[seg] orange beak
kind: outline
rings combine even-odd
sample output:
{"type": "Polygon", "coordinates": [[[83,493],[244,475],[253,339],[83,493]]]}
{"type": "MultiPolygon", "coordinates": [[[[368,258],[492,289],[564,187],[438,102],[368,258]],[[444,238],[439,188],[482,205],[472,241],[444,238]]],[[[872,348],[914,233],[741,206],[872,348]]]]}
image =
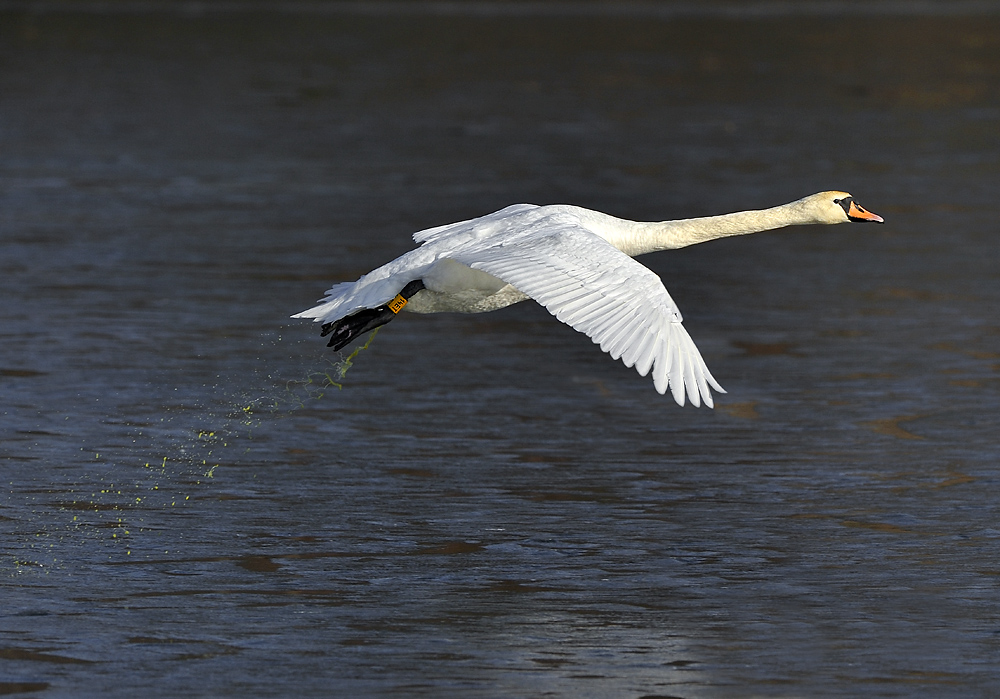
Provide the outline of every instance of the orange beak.
{"type": "Polygon", "coordinates": [[[868,222],[885,223],[882,217],[868,211],[852,200],[847,213],[849,220],[853,222],[868,222]]]}

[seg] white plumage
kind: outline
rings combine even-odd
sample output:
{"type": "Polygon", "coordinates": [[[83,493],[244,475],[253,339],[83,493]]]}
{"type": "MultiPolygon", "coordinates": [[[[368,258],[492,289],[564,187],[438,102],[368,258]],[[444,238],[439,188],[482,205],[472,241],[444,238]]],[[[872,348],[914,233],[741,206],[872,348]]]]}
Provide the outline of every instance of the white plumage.
{"type": "MultiPolygon", "coordinates": [[[[662,395],[669,387],[676,403],[713,406],[711,388],[723,393],[684,327],[681,314],[658,276],[629,256],[678,247],[710,239],[805,223],[835,223],[881,219],[860,207],[844,192],[825,192],[772,209],[697,219],[651,223],[622,220],[602,213],[568,205],[538,206],[520,203],[482,217],[416,232],[413,237],[420,246],[353,282],[334,285],[318,305],[294,316],[327,324],[324,329],[351,323],[351,316],[371,308],[383,315],[373,323],[380,326],[395,316],[383,308],[411,281],[420,280],[424,288],[410,297],[404,309],[420,313],[447,312],[486,312],[532,297],[560,320],[591,338],[600,348],[644,376],[652,370],[654,386],[662,395]]],[[[373,324],[347,330],[351,340],[373,324]]]]}

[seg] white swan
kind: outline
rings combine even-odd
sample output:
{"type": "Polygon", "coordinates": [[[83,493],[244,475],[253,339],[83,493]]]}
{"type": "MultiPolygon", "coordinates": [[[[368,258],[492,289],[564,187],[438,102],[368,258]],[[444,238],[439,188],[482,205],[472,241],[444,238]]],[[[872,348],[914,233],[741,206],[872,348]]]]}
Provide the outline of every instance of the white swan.
{"type": "Polygon", "coordinates": [[[339,349],[364,332],[389,322],[402,308],[419,313],[492,311],[532,297],[560,320],[590,337],[601,349],[645,376],[652,369],[655,389],[663,395],[669,386],[677,403],[683,407],[686,394],[693,405],[714,406],[709,388],[725,392],[712,376],[698,350],[683,327],[681,314],[657,275],[631,258],[637,255],[678,248],[726,236],[741,235],[793,225],[884,221],[858,205],[850,194],[830,190],[773,208],[717,216],[653,223],[633,222],[571,205],[513,205],[486,216],[417,232],[412,236],[420,246],[355,281],[334,285],[319,304],[294,316],[323,323],[323,335],[332,334],[330,346],[339,349]]]}

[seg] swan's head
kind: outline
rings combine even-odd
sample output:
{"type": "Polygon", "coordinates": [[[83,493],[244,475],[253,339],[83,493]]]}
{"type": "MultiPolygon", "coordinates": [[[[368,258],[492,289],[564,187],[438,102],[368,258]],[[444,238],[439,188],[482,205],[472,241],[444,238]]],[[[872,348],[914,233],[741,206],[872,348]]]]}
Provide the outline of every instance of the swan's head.
{"type": "Polygon", "coordinates": [[[803,199],[796,203],[815,223],[828,224],[869,222],[884,223],[883,218],[865,209],[856,202],[851,194],[840,191],[828,191],[812,195],[803,199]]]}

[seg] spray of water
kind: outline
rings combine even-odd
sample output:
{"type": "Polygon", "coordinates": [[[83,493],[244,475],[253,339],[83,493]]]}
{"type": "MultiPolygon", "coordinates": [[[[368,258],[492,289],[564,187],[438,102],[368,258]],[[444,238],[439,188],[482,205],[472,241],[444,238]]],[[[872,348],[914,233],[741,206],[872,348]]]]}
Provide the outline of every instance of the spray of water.
{"type": "MultiPolygon", "coordinates": [[[[301,379],[278,380],[261,370],[256,392],[242,391],[234,395],[227,382],[207,388],[202,400],[194,404],[148,404],[153,413],[146,418],[137,410],[124,424],[133,425],[131,433],[118,431],[104,440],[95,434],[90,439],[103,441],[101,448],[80,447],[81,467],[68,482],[52,485],[43,508],[33,505],[39,533],[13,550],[11,573],[43,572],[58,566],[69,548],[78,547],[93,552],[95,543],[103,546],[111,559],[131,558],[141,533],[156,531],[169,521],[170,513],[183,509],[194,499],[206,496],[219,471],[227,465],[250,460],[255,432],[267,422],[286,417],[344,386],[345,377],[360,353],[370,347],[377,330],[347,356],[324,360],[326,367],[307,369],[301,379]],[[271,383],[270,388],[260,388],[261,383],[271,383]]],[[[150,555],[150,539],[148,535],[140,548],[150,555]]],[[[106,424],[122,424],[122,418],[107,418],[106,424]]],[[[159,555],[173,553],[160,550],[159,555]]]]}

